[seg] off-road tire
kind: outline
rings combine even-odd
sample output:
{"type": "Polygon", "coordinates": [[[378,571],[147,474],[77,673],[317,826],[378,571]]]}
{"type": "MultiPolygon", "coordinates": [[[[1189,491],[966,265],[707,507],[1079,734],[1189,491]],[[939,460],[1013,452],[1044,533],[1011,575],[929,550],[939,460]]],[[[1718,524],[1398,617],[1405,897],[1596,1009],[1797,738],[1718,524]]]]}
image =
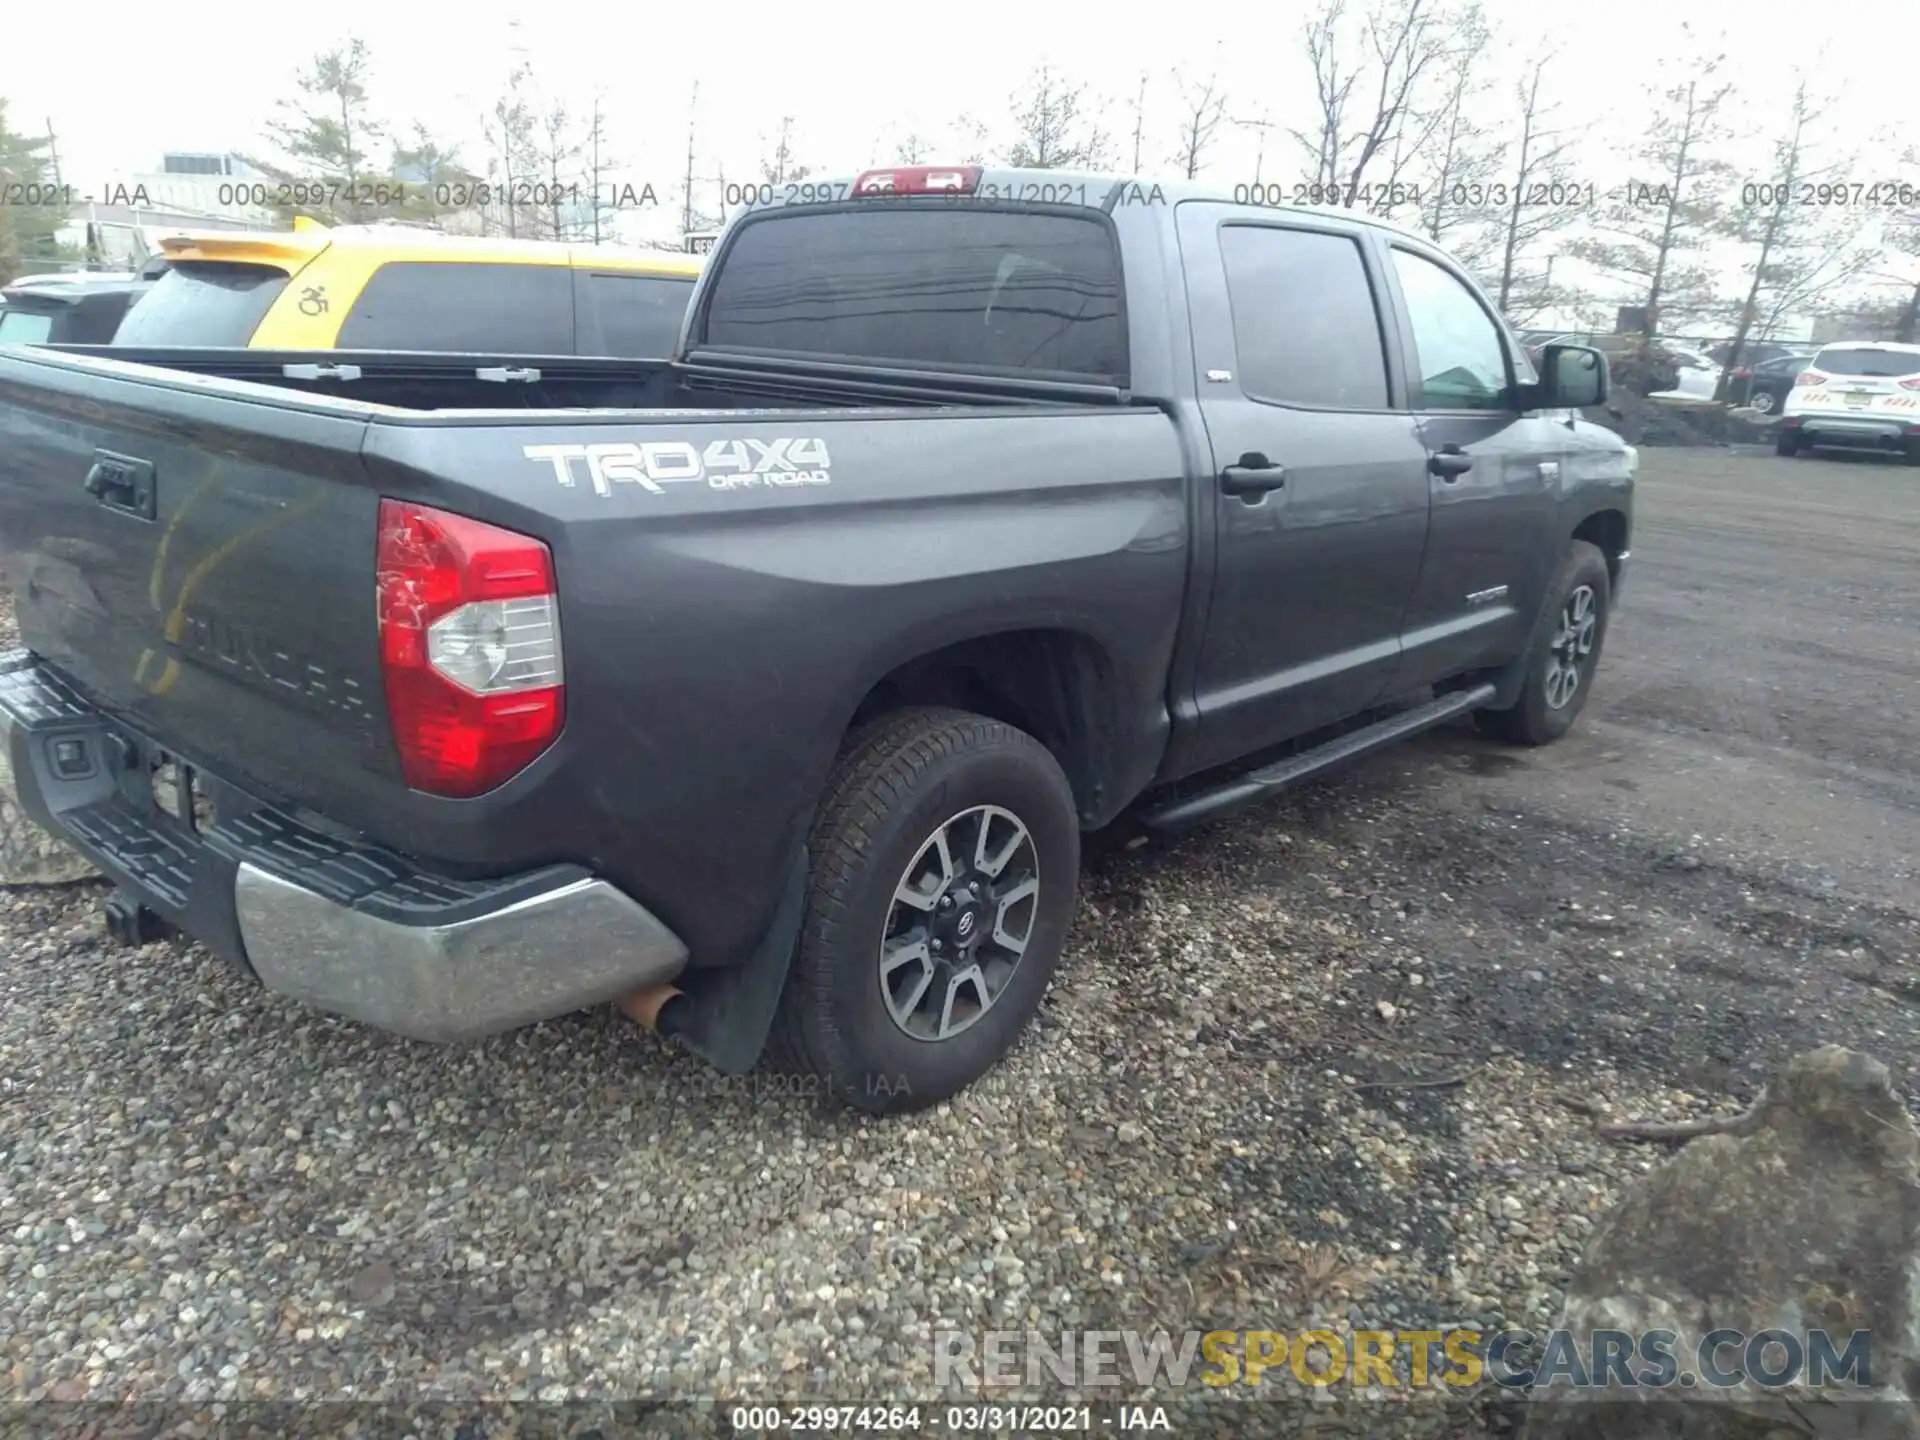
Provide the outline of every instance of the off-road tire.
{"type": "Polygon", "coordinates": [[[809,841],[809,892],[797,950],[769,1040],[768,1057],[776,1068],[805,1079],[816,1094],[872,1113],[895,1114],[921,1109],[964,1089],[996,1066],[1032,1017],[1046,991],[1075,909],[1081,835],[1071,786],[1054,756],[1032,736],[1004,722],[954,709],[914,708],[888,714],[849,737],[831,773],[809,841]],[[987,804],[1015,814],[1030,836],[1040,878],[1025,947],[1003,989],[968,1028],[938,1041],[918,1038],[901,1030],[882,995],[880,951],[902,874],[929,839],[954,816],[987,804]]]}
{"type": "Polygon", "coordinates": [[[1534,746],[1551,743],[1570,731],[1589,695],[1601,657],[1611,608],[1610,574],[1604,554],[1591,543],[1575,540],[1571,544],[1548,589],[1528,642],[1525,679],[1517,702],[1504,710],[1476,710],[1474,720],[1482,732],[1510,743],[1534,746]],[[1557,708],[1549,703],[1549,675],[1555,664],[1554,640],[1561,627],[1563,609],[1584,585],[1592,594],[1596,619],[1590,651],[1582,658],[1576,686],[1570,698],[1557,708]]]}

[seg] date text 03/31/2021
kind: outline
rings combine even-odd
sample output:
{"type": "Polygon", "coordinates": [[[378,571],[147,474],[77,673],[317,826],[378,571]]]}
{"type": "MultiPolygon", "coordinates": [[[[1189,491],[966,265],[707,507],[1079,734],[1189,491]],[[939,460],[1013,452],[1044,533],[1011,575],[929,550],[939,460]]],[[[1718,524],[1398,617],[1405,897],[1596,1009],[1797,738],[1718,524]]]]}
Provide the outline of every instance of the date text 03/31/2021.
{"type": "Polygon", "coordinates": [[[852,1432],[882,1435],[928,1433],[962,1435],[1020,1433],[1051,1435],[1119,1431],[1171,1432],[1174,1427],[1163,1407],[1148,1404],[1078,1405],[959,1403],[955,1404],[777,1405],[732,1407],[728,1419],[735,1435],[852,1432]]]}

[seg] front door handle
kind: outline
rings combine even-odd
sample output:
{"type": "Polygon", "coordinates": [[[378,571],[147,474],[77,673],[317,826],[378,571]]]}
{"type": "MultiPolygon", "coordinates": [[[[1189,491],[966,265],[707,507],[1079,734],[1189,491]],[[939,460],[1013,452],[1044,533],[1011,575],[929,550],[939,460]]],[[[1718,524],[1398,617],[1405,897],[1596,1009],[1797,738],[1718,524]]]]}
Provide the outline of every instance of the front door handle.
{"type": "Polygon", "coordinates": [[[1452,483],[1472,468],[1473,459],[1455,445],[1443,447],[1430,455],[1428,466],[1430,473],[1442,477],[1446,483],[1452,483]]]}
{"type": "Polygon", "coordinates": [[[1241,456],[1238,462],[1223,469],[1220,475],[1221,488],[1227,494],[1241,496],[1261,496],[1285,486],[1287,473],[1284,466],[1274,464],[1263,454],[1250,452],[1241,456]]]}

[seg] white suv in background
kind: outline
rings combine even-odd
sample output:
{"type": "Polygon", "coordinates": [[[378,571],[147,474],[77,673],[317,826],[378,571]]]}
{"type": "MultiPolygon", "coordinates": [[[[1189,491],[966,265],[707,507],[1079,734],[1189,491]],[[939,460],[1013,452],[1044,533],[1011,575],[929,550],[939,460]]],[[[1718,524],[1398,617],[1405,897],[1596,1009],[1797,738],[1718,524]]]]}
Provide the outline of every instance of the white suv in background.
{"type": "Polygon", "coordinates": [[[1822,347],[1798,376],[1783,406],[1776,452],[1787,457],[1817,447],[1865,449],[1902,454],[1912,463],[1920,463],[1920,345],[1870,341],[1832,343],[1822,347]]]}

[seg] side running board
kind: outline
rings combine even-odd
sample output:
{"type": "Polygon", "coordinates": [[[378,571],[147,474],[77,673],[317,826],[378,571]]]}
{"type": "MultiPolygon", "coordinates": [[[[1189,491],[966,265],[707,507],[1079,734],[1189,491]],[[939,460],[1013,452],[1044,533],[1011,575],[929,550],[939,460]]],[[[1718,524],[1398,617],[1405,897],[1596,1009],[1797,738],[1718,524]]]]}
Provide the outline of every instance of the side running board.
{"type": "Polygon", "coordinates": [[[1262,768],[1228,780],[1209,789],[1148,808],[1137,817],[1147,827],[1162,831],[1179,831],[1264,798],[1333,767],[1433,727],[1463,713],[1483,706],[1498,693],[1491,683],[1447,694],[1412,709],[1403,711],[1262,768]]]}

